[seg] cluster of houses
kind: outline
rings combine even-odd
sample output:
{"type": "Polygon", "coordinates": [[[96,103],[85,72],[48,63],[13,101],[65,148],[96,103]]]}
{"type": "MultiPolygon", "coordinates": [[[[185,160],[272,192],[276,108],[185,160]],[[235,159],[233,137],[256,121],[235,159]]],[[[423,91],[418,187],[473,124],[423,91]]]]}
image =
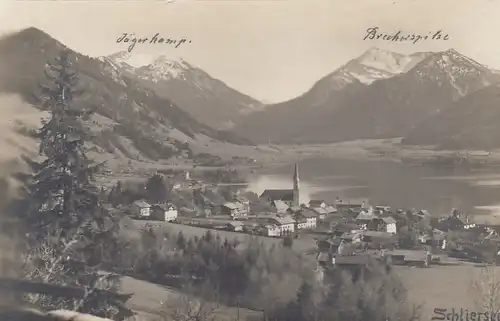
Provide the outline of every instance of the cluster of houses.
{"type": "Polygon", "coordinates": [[[331,218],[328,235],[318,240],[318,247],[317,260],[321,277],[325,277],[325,272],[334,267],[346,268],[357,271],[367,266],[371,260],[389,262],[393,265],[404,265],[424,267],[440,262],[441,255],[433,255],[436,251],[445,256],[453,256],[472,261],[479,260],[481,249],[493,249],[494,255],[499,256],[500,243],[499,228],[471,223],[467,217],[463,217],[459,211],[454,209],[450,215],[440,218],[432,217],[427,210],[392,211],[389,207],[382,206],[368,207],[362,205],[344,204],[336,204],[339,213],[331,218]],[[399,236],[409,230],[415,232],[417,236],[415,243],[406,248],[401,247],[399,236]],[[453,250],[447,246],[447,242],[449,233],[456,233],[453,250]]]}
{"type": "Polygon", "coordinates": [[[147,202],[143,200],[138,200],[133,202],[131,208],[131,213],[134,218],[141,219],[148,219],[168,222],[172,222],[178,219],[178,210],[173,204],[169,203],[161,203],[152,205],[147,202]]]}

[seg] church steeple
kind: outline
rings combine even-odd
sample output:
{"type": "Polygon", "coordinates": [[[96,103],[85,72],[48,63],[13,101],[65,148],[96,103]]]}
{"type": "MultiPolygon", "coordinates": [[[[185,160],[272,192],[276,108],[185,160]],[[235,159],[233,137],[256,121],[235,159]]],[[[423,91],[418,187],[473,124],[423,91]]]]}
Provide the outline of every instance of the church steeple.
{"type": "Polygon", "coordinates": [[[293,206],[299,206],[300,204],[299,184],[299,177],[298,164],[295,164],[294,174],[293,179],[293,206]]]}

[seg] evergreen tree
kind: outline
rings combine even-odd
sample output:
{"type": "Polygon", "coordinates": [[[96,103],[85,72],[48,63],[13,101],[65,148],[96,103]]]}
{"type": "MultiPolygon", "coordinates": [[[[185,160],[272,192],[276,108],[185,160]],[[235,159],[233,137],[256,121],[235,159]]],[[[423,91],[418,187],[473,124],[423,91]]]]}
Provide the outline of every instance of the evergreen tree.
{"type": "Polygon", "coordinates": [[[100,169],[100,164],[93,163],[86,155],[85,142],[89,140],[88,131],[85,127],[85,121],[89,119],[93,111],[79,108],[73,100],[78,95],[77,82],[77,74],[72,65],[68,51],[63,51],[53,62],[47,65],[48,86],[42,86],[42,92],[46,95],[42,108],[49,113],[48,119],[42,121],[42,125],[36,136],[39,140],[39,148],[40,160],[28,162],[33,172],[24,179],[25,195],[23,202],[25,206],[20,215],[25,232],[27,249],[37,249],[42,246],[49,250],[50,256],[33,260],[27,268],[33,272],[30,277],[46,282],[55,282],[84,287],[89,291],[87,296],[78,301],[73,301],[45,298],[38,298],[37,302],[47,308],[63,308],[118,319],[130,314],[128,309],[124,308],[122,301],[102,290],[117,290],[119,286],[118,278],[113,275],[104,275],[97,273],[101,265],[103,244],[112,242],[119,226],[117,220],[101,206],[101,197],[99,188],[95,184],[94,174],[100,169]]]}
{"type": "Polygon", "coordinates": [[[155,175],[149,178],[146,184],[146,193],[149,200],[153,202],[161,202],[166,200],[167,194],[167,188],[162,175],[158,174],[155,174],[155,175]]]}
{"type": "Polygon", "coordinates": [[[284,247],[291,248],[292,248],[293,244],[293,238],[289,236],[288,236],[284,238],[282,242],[284,247]]]}

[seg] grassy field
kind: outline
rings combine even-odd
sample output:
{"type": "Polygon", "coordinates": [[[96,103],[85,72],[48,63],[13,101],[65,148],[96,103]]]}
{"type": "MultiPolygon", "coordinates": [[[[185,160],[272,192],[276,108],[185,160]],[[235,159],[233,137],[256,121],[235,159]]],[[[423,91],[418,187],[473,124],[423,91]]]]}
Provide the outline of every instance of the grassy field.
{"type": "MultiPolygon", "coordinates": [[[[203,236],[209,229],[173,223],[152,221],[134,220],[134,222],[139,228],[149,224],[165,229],[170,232],[176,234],[181,231],[186,237],[203,236]]],[[[280,246],[282,245],[283,239],[263,236],[253,236],[248,234],[221,230],[209,230],[219,235],[223,239],[234,240],[236,239],[240,241],[242,246],[249,243],[253,238],[257,238],[261,242],[267,247],[271,247],[271,245],[280,246]]],[[[316,245],[313,239],[307,237],[303,239],[294,239],[292,248],[298,253],[307,253],[316,248],[316,245]]]]}
{"type": "MultiPolygon", "coordinates": [[[[194,297],[187,296],[174,289],[167,287],[129,277],[122,277],[122,291],[126,293],[133,293],[132,298],[127,302],[127,306],[139,314],[135,318],[136,321],[154,320],[160,315],[174,305],[181,310],[187,310],[187,306],[188,302],[205,302],[194,297]]],[[[241,321],[249,320],[253,316],[261,316],[260,312],[244,309],[238,309],[225,306],[221,306],[216,309],[212,308],[217,320],[226,321],[234,321],[239,314],[241,321]]]]}
{"type": "MultiPolygon", "coordinates": [[[[481,297],[480,293],[474,290],[472,283],[480,278],[481,267],[469,264],[458,266],[443,266],[424,269],[420,268],[413,268],[397,266],[396,270],[402,279],[405,285],[409,291],[410,299],[416,303],[423,304],[423,313],[422,320],[430,320],[433,314],[433,308],[466,308],[470,311],[481,311],[476,303],[481,297]]],[[[500,281],[500,266],[493,274],[500,281]]]]}

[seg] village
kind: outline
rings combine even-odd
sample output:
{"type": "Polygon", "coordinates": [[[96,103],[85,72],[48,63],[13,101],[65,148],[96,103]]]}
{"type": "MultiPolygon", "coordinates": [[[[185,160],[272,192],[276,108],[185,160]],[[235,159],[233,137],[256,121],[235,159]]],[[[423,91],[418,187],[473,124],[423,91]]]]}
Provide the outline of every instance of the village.
{"type": "MultiPolygon", "coordinates": [[[[431,215],[427,210],[403,209],[394,210],[388,205],[370,205],[365,202],[354,202],[338,199],[332,204],[314,199],[305,204],[300,203],[300,182],[297,164],[293,174],[293,189],[268,189],[253,198],[242,192],[241,186],[218,194],[212,191],[222,186],[229,187],[230,182],[216,187],[191,178],[189,171],[183,172],[183,177],[172,184],[171,190],[184,195],[192,195],[193,203],[203,210],[197,211],[188,208],[185,201],[176,200],[153,203],[143,199],[134,200],[124,211],[137,222],[146,222],[146,226],[166,224],[186,225],[201,229],[209,229],[247,234],[267,238],[279,238],[283,240],[283,245],[292,247],[296,240],[309,240],[313,249],[303,254],[314,255],[318,265],[323,272],[334,267],[344,267],[357,269],[367,264],[370,259],[390,261],[392,265],[426,267],[450,264],[460,264],[495,263],[498,256],[500,240],[499,234],[500,226],[473,223],[468,216],[461,213],[456,209],[450,209],[449,215],[438,217],[431,215]]],[[[120,203],[116,208],[124,208],[120,203]]],[[[157,173],[157,177],[165,177],[157,173]]]]}

